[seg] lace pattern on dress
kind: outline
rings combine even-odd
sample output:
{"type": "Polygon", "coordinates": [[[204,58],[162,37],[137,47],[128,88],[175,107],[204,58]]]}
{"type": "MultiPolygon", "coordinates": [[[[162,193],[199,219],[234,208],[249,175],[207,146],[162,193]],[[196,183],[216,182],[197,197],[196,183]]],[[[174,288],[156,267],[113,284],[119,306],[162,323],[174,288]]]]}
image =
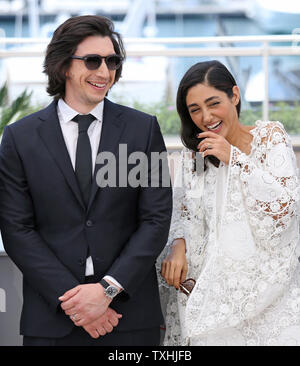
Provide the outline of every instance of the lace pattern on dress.
{"type": "MultiPolygon", "coordinates": [[[[290,339],[300,345],[300,291],[298,282],[299,276],[299,217],[296,209],[300,201],[299,182],[299,173],[290,140],[281,123],[256,121],[256,127],[251,132],[253,136],[252,147],[250,155],[243,154],[236,146],[232,148],[227,180],[221,180],[220,172],[225,168],[214,169],[210,165],[205,173],[204,200],[199,199],[197,204],[188,197],[186,187],[181,194],[181,201],[176,203],[178,212],[174,212],[172,220],[173,232],[181,228],[181,236],[187,240],[189,271],[189,276],[196,276],[197,283],[188,301],[176,292],[170,299],[166,318],[167,328],[165,345],[187,344],[190,340],[198,345],[217,344],[262,345],[281,344],[290,339]],[[217,185],[221,181],[226,199],[223,214],[219,209],[216,200],[217,185]]],[[[190,169],[188,173],[191,184],[197,179],[190,169]]]]}

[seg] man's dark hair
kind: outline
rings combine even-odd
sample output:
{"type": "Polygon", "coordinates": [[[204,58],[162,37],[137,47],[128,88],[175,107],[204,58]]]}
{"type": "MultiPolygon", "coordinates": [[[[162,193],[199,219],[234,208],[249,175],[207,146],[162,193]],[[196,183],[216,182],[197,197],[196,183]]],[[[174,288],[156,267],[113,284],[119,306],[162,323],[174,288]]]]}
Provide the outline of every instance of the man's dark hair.
{"type": "MultiPolygon", "coordinates": [[[[186,72],[181,81],[178,87],[176,105],[177,103],[177,109],[181,122],[181,138],[183,145],[197,153],[197,146],[201,140],[196,138],[196,134],[203,132],[202,130],[198,128],[192,120],[186,104],[186,97],[189,90],[191,88],[198,84],[206,84],[226,93],[229,98],[233,98],[233,87],[237,85],[235,79],[226,67],[221,62],[214,60],[211,61],[201,62],[195,64],[186,72]]],[[[205,158],[211,161],[214,165],[218,166],[219,160],[213,156],[209,156],[205,158]]],[[[241,106],[241,102],[240,100],[236,107],[237,114],[239,117],[241,106]]]]}
{"type": "MultiPolygon", "coordinates": [[[[113,22],[109,19],[102,16],[87,15],[85,16],[78,16],[70,18],[67,20],[56,29],[50,42],[47,48],[44,63],[44,72],[48,77],[48,82],[47,91],[49,95],[53,96],[57,99],[61,98],[65,96],[65,85],[66,79],[65,74],[68,69],[72,60],[70,57],[75,53],[78,46],[84,39],[90,36],[98,36],[109,37],[112,41],[115,53],[125,58],[125,51],[122,39],[119,33],[114,30],[113,22]]],[[[122,64],[116,71],[114,84],[118,81],[122,73],[122,64]]]]}

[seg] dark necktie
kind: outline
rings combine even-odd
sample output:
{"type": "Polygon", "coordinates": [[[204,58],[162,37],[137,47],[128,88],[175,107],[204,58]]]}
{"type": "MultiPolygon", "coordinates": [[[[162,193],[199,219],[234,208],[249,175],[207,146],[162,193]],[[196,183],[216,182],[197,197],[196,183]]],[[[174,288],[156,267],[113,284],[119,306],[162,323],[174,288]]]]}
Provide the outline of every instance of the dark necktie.
{"type": "Polygon", "coordinates": [[[91,147],[89,137],[87,131],[90,125],[96,118],[92,114],[85,115],[81,115],[77,114],[72,120],[78,123],[78,137],[76,153],[75,169],[75,173],[86,207],[87,207],[89,199],[92,181],[92,160],[91,147]]]}

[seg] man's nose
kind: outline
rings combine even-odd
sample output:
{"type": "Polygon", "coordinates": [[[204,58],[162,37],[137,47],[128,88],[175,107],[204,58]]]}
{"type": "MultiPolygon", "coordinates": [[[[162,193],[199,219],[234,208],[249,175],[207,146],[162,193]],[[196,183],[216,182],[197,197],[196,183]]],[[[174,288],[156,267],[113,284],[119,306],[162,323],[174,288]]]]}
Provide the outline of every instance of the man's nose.
{"type": "Polygon", "coordinates": [[[110,73],[106,63],[104,59],[103,58],[101,64],[96,71],[96,73],[102,76],[103,77],[109,77],[110,73]]]}

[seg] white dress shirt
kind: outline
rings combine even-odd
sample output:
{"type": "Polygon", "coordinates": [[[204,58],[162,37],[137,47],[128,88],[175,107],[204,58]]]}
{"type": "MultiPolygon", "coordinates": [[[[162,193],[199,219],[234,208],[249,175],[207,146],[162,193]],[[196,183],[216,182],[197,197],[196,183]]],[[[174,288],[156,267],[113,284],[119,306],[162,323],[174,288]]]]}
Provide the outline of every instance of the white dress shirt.
{"type": "MultiPolygon", "coordinates": [[[[63,99],[59,99],[57,107],[58,118],[60,123],[61,128],[64,139],[71,161],[74,171],[75,171],[76,150],[77,146],[78,134],[78,123],[71,120],[79,113],[70,107],[63,99]]],[[[91,149],[92,157],[92,173],[94,173],[95,165],[101,134],[103,118],[103,113],[104,101],[101,101],[94,109],[89,112],[91,114],[96,118],[89,127],[87,132],[90,140],[91,149]]],[[[86,268],[85,275],[88,276],[94,275],[93,261],[91,256],[89,256],[86,261],[86,268]]],[[[122,287],[115,279],[109,276],[105,276],[104,278],[110,280],[118,286],[122,287]]]]}

